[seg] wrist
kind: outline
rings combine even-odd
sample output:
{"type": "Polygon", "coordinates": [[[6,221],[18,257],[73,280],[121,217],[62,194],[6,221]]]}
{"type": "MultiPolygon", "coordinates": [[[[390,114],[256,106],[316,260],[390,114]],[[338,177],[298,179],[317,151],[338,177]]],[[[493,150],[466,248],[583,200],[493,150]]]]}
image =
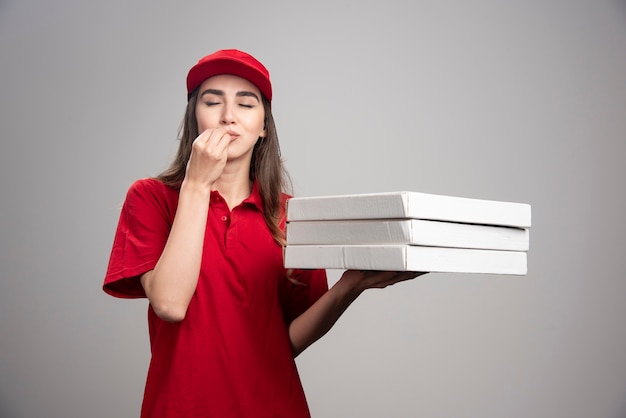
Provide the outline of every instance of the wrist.
{"type": "Polygon", "coordinates": [[[198,182],[191,180],[186,177],[183,181],[181,185],[180,193],[188,195],[198,195],[204,197],[209,197],[212,189],[212,184],[202,183],[203,182],[198,182]]]}
{"type": "Polygon", "coordinates": [[[337,287],[337,291],[341,294],[342,297],[348,299],[352,301],[356,299],[366,288],[362,279],[362,273],[356,270],[346,270],[343,274],[339,280],[334,287],[337,287]]]}

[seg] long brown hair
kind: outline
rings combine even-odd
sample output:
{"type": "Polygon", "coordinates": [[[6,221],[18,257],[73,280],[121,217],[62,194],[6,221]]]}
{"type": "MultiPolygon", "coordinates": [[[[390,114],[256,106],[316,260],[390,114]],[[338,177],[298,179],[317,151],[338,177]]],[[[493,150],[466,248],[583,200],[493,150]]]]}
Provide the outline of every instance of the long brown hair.
{"type": "MultiPolygon", "coordinates": [[[[263,204],[263,215],[275,241],[281,245],[285,245],[285,234],[281,228],[282,218],[285,210],[283,192],[288,193],[291,188],[291,182],[283,164],[276,127],[271,110],[270,102],[262,95],[262,101],[265,113],[264,122],[266,136],[259,139],[254,147],[251,161],[249,177],[252,182],[257,181],[263,204]]],[[[191,154],[193,141],[199,135],[195,113],[198,93],[199,89],[195,89],[189,96],[188,102],[179,135],[179,145],[177,153],[171,165],[156,178],[169,186],[179,188],[185,176],[186,167],[191,154]]]]}

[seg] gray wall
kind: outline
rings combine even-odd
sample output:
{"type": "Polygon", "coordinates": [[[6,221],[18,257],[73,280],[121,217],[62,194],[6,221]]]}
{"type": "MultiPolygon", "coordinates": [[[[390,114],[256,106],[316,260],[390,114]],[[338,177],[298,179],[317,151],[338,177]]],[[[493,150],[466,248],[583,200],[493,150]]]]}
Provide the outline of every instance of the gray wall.
{"type": "Polygon", "coordinates": [[[406,190],[529,203],[534,207],[528,275],[524,277],[433,274],[381,291],[370,291],[357,301],[328,335],[297,359],[313,413],[317,417],[626,417],[626,240],[625,144],[626,130],[626,4],[623,0],[461,1],[387,1],[247,2],[81,1],[5,0],[0,3],[0,147],[1,216],[0,221],[0,417],[130,417],[138,415],[149,354],[145,301],[116,300],[100,291],[120,207],[129,184],[136,178],[154,175],[168,164],[176,147],[175,138],[185,104],[184,79],[188,68],[201,56],[216,49],[234,47],[254,53],[270,68],[275,86],[274,107],[284,154],[298,195],[406,190]]]}

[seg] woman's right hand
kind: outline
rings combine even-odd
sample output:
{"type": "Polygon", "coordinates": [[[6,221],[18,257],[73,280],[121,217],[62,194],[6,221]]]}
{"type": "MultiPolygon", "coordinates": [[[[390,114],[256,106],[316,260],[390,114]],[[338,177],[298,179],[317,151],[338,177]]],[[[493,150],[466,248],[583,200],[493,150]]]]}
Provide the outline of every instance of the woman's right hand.
{"type": "Polygon", "coordinates": [[[228,148],[231,142],[231,137],[224,128],[219,127],[214,129],[208,129],[201,133],[194,141],[192,145],[192,151],[186,169],[185,182],[206,187],[210,189],[221,175],[226,164],[228,148]]]}

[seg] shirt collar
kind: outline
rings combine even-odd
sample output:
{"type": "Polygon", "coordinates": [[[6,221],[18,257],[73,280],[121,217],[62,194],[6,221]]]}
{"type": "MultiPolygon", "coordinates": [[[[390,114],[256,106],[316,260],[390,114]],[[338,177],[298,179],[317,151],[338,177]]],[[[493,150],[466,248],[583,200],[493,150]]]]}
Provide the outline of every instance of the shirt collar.
{"type": "Polygon", "coordinates": [[[262,212],[263,210],[263,205],[261,196],[259,188],[258,182],[255,180],[252,186],[251,194],[248,198],[244,199],[242,203],[249,204],[257,207],[258,210],[262,212]]]}
{"type": "MultiPolygon", "coordinates": [[[[248,205],[256,207],[260,212],[263,212],[263,205],[259,187],[258,182],[254,181],[251,191],[250,195],[241,202],[240,205],[248,205]]],[[[223,200],[223,198],[218,190],[211,190],[211,199],[218,199],[223,200]]]]}

